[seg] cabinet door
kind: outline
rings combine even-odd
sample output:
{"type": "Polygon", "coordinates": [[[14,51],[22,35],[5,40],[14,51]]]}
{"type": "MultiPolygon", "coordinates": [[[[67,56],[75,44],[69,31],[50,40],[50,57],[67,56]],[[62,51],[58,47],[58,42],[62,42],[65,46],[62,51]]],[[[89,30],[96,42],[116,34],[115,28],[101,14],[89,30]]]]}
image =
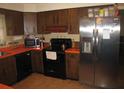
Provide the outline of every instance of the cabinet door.
{"type": "Polygon", "coordinates": [[[56,17],[56,25],[63,26],[67,26],[68,24],[68,10],[66,9],[62,10],[55,11],[57,12],[56,17]]]}
{"type": "Polygon", "coordinates": [[[23,25],[23,16],[22,12],[12,11],[8,10],[7,12],[7,9],[5,15],[6,19],[5,17],[6,21],[6,27],[7,35],[11,35],[9,36],[14,35],[23,35],[24,34],[23,25]]]}
{"type": "Polygon", "coordinates": [[[79,76],[79,71],[78,70],[79,66],[78,68],[79,62],[79,54],[66,54],[66,67],[67,73],[67,77],[71,79],[75,79],[78,80],[79,76]]]}
{"type": "Polygon", "coordinates": [[[13,35],[15,30],[15,28],[14,24],[15,26],[14,21],[14,16],[12,11],[6,11],[5,16],[6,23],[6,27],[7,35],[13,35]]]}
{"type": "Polygon", "coordinates": [[[0,83],[3,83],[3,85],[6,81],[5,71],[4,68],[3,59],[0,59],[0,83]]]}
{"type": "Polygon", "coordinates": [[[82,7],[84,8],[79,8],[79,17],[81,18],[88,17],[88,8],[86,8],[82,7]]]}
{"type": "Polygon", "coordinates": [[[8,57],[0,60],[0,83],[7,84],[9,85],[14,84],[17,80],[17,75],[16,64],[15,59],[12,55],[11,57],[8,57]]]}
{"type": "Polygon", "coordinates": [[[9,36],[14,35],[23,35],[24,34],[23,25],[23,16],[22,12],[12,11],[8,10],[7,12],[7,9],[5,15],[6,13],[5,17],[6,15],[6,30],[7,28],[6,32],[7,30],[7,35],[11,35],[9,36]]]}
{"type": "Polygon", "coordinates": [[[6,76],[6,80],[7,84],[12,84],[16,83],[17,79],[17,73],[16,66],[16,62],[14,57],[10,57],[6,58],[6,61],[4,63],[4,68],[6,76]]]}
{"type": "Polygon", "coordinates": [[[69,26],[68,24],[69,28],[69,32],[67,33],[72,34],[79,34],[79,13],[78,8],[74,8],[76,9],[69,9],[68,12],[69,26]]]}
{"type": "Polygon", "coordinates": [[[65,10],[60,10],[50,11],[46,12],[46,25],[49,26],[67,26],[68,22],[68,10],[64,9],[65,10]]]}
{"type": "Polygon", "coordinates": [[[15,15],[14,20],[14,25],[15,23],[14,27],[15,25],[15,32],[14,30],[13,35],[24,35],[24,23],[23,19],[24,21],[23,17],[23,13],[21,12],[15,12],[14,15],[15,15]]]}
{"type": "Polygon", "coordinates": [[[32,51],[31,56],[32,54],[32,68],[33,72],[43,73],[43,59],[42,52],[40,51],[32,51]]]}
{"type": "MultiPolygon", "coordinates": [[[[46,24],[48,20],[47,21],[47,17],[46,14],[47,16],[46,12],[41,12],[37,13],[37,30],[38,34],[48,34],[50,32],[46,31],[45,26],[46,28],[46,24]]],[[[49,23],[49,22],[48,21],[48,23],[49,23]]]]}
{"type": "Polygon", "coordinates": [[[46,21],[46,26],[55,26],[56,20],[56,12],[54,11],[47,11],[46,13],[45,11],[46,21]]]}
{"type": "Polygon", "coordinates": [[[25,34],[37,34],[37,13],[24,13],[24,28],[25,34]]]}

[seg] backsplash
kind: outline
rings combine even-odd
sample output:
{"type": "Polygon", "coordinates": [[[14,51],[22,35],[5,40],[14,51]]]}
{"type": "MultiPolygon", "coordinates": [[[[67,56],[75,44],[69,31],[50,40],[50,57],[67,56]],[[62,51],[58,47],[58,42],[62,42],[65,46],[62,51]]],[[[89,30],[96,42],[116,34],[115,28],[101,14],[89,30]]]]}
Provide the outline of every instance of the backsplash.
{"type": "MultiPolygon", "coordinates": [[[[45,34],[43,35],[45,39],[45,42],[50,42],[50,39],[53,38],[70,38],[74,41],[79,42],[79,38],[80,40],[79,36],[80,38],[79,34],[74,35],[76,34],[74,34],[62,33],[53,33],[49,34],[45,34]]],[[[40,35],[39,33],[38,37],[42,37],[41,33],[40,35]]]]}
{"type": "Polygon", "coordinates": [[[16,45],[19,44],[23,44],[24,42],[24,36],[6,36],[6,38],[4,38],[4,42],[3,43],[0,47],[0,48],[5,47],[12,46],[16,44],[16,45]]]}
{"type": "Polygon", "coordinates": [[[7,36],[6,39],[6,43],[8,44],[12,42],[18,42],[19,44],[24,42],[24,36],[7,36]]]}

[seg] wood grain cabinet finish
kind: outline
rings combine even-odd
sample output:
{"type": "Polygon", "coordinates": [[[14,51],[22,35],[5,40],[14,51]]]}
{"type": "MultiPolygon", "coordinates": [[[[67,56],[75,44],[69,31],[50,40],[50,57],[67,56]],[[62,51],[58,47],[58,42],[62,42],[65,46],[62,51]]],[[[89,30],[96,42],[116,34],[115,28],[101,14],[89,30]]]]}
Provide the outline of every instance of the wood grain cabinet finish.
{"type": "Polygon", "coordinates": [[[5,14],[6,26],[7,35],[11,36],[14,35],[23,35],[24,34],[24,30],[23,27],[24,29],[23,22],[23,13],[21,12],[16,11],[6,10],[5,14]]]}
{"type": "Polygon", "coordinates": [[[64,10],[60,10],[48,11],[46,13],[46,26],[67,26],[68,24],[68,10],[66,9],[62,9],[64,10]]]}
{"type": "Polygon", "coordinates": [[[64,10],[58,10],[57,12],[58,16],[56,17],[59,17],[55,20],[57,20],[57,24],[60,26],[67,26],[68,24],[68,10],[66,9],[62,9],[64,10]]]}
{"type": "Polygon", "coordinates": [[[80,18],[87,17],[88,17],[88,8],[86,7],[81,7],[83,8],[79,8],[79,21],[80,19],[80,18]]]}
{"type": "Polygon", "coordinates": [[[16,83],[17,79],[17,76],[16,63],[15,59],[12,55],[11,57],[3,58],[5,59],[0,59],[0,83],[6,84],[9,85],[16,83]]]}
{"type": "Polygon", "coordinates": [[[68,9],[68,23],[69,29],[68,33],[71,34],[79,34],[79,9],[77,8],[71,8],[73,9],[68,9]]]}
{"type": "Polygon", "coordinates": [[[79,54],[73,54],[69,53],[71,54],[66,54],[66,70],[67,78],[78,80],[79,78],[79,54]]]}
{"type": "Polygon", "coordinates": [[[37,30],[38,34],[48,34],[51,33],[45,30],[46,24],[46,12],[38,12],[37,15],[37,30]]]}
{"type": "Polygon", "coordinates": [[[33,51],[31,52],[32,58],[32,71],[35,72],[39,73],[43,73],[43,60],[42,51],[33,51]]]}
{"type": "Polygon", "coordinates": [[[23,12],[24,18],[24,32],[26,33],[37,34],[37,13],[31,12],[25,12],[24,14],[23,12]]]}
{"type": "Polygon", "coordinates": [[[52,11],[40,12],[37,13],[37,28],[38,34],[48,34],[52,32],[53,31],[48,31],[47,29],[51,27],[53,28],[56,27],[60,26],[64,26],[68,28],[67,25],[68,27],[68,10],[66,9],[62,9],[64,10],[56,10],[52,11]]]}

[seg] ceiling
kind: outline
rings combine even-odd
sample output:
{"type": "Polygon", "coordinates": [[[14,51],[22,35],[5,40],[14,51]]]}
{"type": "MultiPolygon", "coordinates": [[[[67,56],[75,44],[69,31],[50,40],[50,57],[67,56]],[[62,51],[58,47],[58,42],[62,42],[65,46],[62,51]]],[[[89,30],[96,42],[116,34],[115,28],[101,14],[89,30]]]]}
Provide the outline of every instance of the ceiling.
{"type": "Polygon", "coordinates": [[[51,10],[64,9],[69,8],[82,7],[91,6],[104,5],[113,4],[111,3],[0,3],[0,8],[10,9],[15,10],[26,12],[33,12],[46,11],[51,10]]]}

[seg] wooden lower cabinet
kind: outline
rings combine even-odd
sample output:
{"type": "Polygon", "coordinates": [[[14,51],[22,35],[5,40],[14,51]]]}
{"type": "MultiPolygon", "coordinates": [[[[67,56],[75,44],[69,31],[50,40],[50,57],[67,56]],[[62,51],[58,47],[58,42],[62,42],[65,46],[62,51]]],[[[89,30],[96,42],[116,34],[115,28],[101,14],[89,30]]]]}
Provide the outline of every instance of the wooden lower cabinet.
{"type": "Polygon", "coordinates": [[[78,71],[79,67],[79,54],[77,54],[71,53],[73,54],[69,53],[69,55],[67,52],[66,57],[66,74],[67,78],[72,79],[78,80],[79,78],[79,69],[78,71]]]}
{"type": "Polygon", "coordinates": [[[1,59],[0,60],[0,83],[6,84],[9,85],[16,83],[17,79],[17,75],[16,64],[15,57],[13,56],[9,57],[1,59]]]}
{"type": "Polygon", "coordinates": [[[43,60],[42,51],[32,51],[31,55],[32,57],[32,71],[34,72],[43,73],[43,60]]]}

